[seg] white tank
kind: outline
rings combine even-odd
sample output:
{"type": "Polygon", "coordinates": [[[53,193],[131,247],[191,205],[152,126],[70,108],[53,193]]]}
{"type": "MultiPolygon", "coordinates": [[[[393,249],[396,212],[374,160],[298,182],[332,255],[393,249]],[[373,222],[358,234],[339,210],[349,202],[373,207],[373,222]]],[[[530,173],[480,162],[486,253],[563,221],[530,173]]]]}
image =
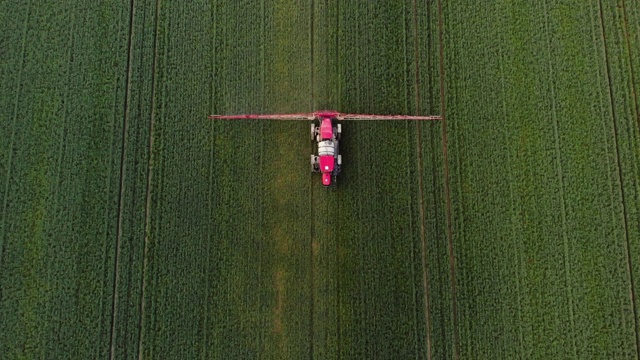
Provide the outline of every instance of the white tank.
{"type": "Polygon", "coordinates": [[[321,156],[334,156],[335,152],[335,147],[334,142],[330,140],[325,140],[327,141],[322,141],[318,143],[318,155],[321,156]]]}

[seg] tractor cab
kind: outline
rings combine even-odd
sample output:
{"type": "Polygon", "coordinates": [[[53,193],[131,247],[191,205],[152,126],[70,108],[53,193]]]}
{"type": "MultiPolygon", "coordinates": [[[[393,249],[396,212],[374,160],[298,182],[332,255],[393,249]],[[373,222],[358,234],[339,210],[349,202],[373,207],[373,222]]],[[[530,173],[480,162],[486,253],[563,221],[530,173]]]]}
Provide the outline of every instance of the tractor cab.
{"type": "Polygon", "coordinates": [[[333,128],[332,124],[331,119],[327,117],[328,118],[323,118],[321,123],[320,130],[321,140],[325,140],[332,139],[333,135],[333,128]]]}

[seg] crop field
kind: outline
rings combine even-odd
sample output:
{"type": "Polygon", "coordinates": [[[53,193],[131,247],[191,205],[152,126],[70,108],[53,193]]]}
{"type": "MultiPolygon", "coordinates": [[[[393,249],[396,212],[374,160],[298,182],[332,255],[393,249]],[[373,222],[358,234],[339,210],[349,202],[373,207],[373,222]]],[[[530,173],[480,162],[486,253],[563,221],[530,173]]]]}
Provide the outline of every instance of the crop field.
{"type": "Polygon", "coordinates": [[[636,359],[640,358],[640,28],[640,3],[627,0],[490,1],[396,0],[372,1],[320,0],[205,1],[117,0],[108,2],[0,1],[0,358],[335,359],[636,359]],[[444,120],[432,122],[388,121],[344,122],[340,149],[345,163],[335,189],[323,189],[318,175],[309,173],[309,155],[314,152],[307,122],[207,120],[209,114],[312,112],[323,108],[352,113],[442,115],[444,120]]]}

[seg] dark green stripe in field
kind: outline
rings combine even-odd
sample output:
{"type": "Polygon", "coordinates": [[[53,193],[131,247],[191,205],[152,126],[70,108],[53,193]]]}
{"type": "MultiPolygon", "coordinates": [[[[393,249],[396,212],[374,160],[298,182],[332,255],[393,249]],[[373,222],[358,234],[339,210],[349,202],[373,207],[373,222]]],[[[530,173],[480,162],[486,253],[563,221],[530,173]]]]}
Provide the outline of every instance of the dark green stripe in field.
{"type": "Polygon", "coordinates": [[[141,305],[144,284],[142,280],[143,274],[147,209],[146,199],[148,170],[150,155],[150,124],[152,116],[151,99],[153,82],[155,78],[153,74],[156,19],[156,0],[136,0],[133,4],[133,16],[131,24],[126,106],[125,111],[126,131],[124,141],[124,155],[122,159],[122,169],[124,173],[120,193],[120,206],[115,244],[116,248],[116,278],[115,285],[116,297],[113,301],[115,316],[112,328],[110,355],[115,358],[134,358],[138,356],[138,346],[141,334],[141,305]]]}
{"type": "MultiPolygon", "coordinates": [[[[448,285],[443,290],[436,284],[437,294],[424,294],[419,185],[419,169],[423,170],[425,209],[425,259],[432,276],[440,281],[448,272],[448,261],[445,267],[433,266],[432,261],[445,265],[446,243],[441,226],[443,208],[438,208],[434,193],[441,184],[441,151],[438,128],[430,124],[421,124],[422,165],[418,168],[417,124],[408,122],[344,122],[341,149],[345,166],[335,191],[322,189],[316,177],[313,185],[314,243],[314,356],[321,358],[351,357],[362,358],[383,357],[426,358],[428,354],[425,309],[425,300],[432,295],[431,316],[437,316],[436,333],[445,334],[448,285]]],[[[316,108],[333,108],[345,112],[414,113],[417,101],[424,112],[433,110],[430,83],[434,76],[428,74],[434,61],[422,58],[434,55],[419,48],[430,43],[428,31],[434,30],[425,24],[433,19],[423,3],[417,9],[415,26],[413,3],[355,4],[319,1],[315,3],[314,24],[314,97],[316,108]],[[425,84],[420,86],[425,95],[416,100],[416,56],[425,75],[425,84]]],[[[443,335],[435,342],[442,348],[443,335]]],[[[435,354],[443,354],[440,347],[435,354]]]]}
{"type": "MultiPolygon", "coordinates": [[[[424,235],[420,237],[424,244],[424,269],[425,279],[421,279],[426,285],[429,310],[428,319],[429,331],[425,340],[430,346],[427,355],[434,359],[443,359],[452,358],[454,353],[451,281],[449,246],[447,235],[446,206],[444,183],[442,122],[424,123],[415,124],[420,137],[422,166],[422,194],[424,206],[424,235]]],[[[438,23],[438,9],[436,0],[425,4],[416,1],[415,23],[417,39],[418,74],[417,113],[441,115],[440,102],[440,73],[438,23]]]]}
{"type": "Polygon", "coordinates": [[[598,2],[573,1],[533,3],[505,1],[480,7],[459,1],[446,4],[447,115],[450,120],[452,183],[454,206],[454,234],[457,262],[457,283],[462,357],[499,358],[522,357],[547,358],[633,358],[637,357],[633,307],[630,296],[631,284],[627,267],[627,233],[625,228],[619,166],[631,166],[618,163],[613,121],[621,121],[612,116],[598,2]]]}
{"type": "Polygon", "coordinates": [[[129,8],[124,4],[106,4],[51,1],[2,2],[0,6],[0,118],[0,205],[0,347],[2,358],[88,358],[108,356],[112,309],[114,257],[118,196],[129,21],[129,8]]]}

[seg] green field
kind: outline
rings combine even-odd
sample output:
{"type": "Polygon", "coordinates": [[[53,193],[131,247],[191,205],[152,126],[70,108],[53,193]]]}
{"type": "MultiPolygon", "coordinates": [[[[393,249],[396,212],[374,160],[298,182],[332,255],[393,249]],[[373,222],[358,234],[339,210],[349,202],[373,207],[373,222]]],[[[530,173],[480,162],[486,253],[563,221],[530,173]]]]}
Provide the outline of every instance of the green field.
{"type": "Polygon", "coordinates": [[[50,1],[0,1],[0,358],[333,359],[636,359],[640,358],[639,304],[640,270],[640,3],[627,0],[358,1],[329,0],[195,1],[140,0],[88,2],[50,1]],[[336,189],[323,189],[318,174],[309,174],[309,124],[305,122],[210,121],[208,114],[309,112],[324,109],[356,113],[444,115],[438,122],[344,122],[341,148],[344,164],[336,189]]]}

